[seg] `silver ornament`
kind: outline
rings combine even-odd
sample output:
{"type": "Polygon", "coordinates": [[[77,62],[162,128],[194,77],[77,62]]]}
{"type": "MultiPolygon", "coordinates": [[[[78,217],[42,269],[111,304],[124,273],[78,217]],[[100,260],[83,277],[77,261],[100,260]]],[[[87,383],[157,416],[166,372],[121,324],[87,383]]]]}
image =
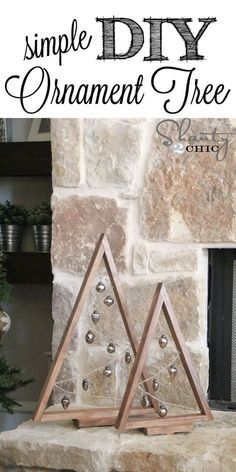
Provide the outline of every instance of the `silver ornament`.
{"type": "Polygon", "coordinates": [[[160,417],[164,417],[166,416],[168,411],[167,412],[167,408],[163,405],[161,404],[158,410],[158,412],[157,412],[160,417]]]}
{"type": "Polygon", "coordinates": [[[91,320],[92,320],[94,324],[97,324],[99,321],[101,317],[99,313],[95,310],[91,315],[91,320]]]}
{"type": "Polygon", "coordinates": [[[86,334],[85,338],[87,343],[90,344],[92,344],[95,338],[95,335],[94,334],[90,329],[86,334]]]}
{"type": "Polygon", "coordinates": [[[96,291],[99,293],[101,293],[105,291],[106,289],[106,288],[103,282],[101,281],[100,280],[96,286],[96,291]]]}
{"type": "Polygon", "coordinates": [[[110,366],[106,366],[103,371],[103,375],[106,377],[111,377],[112,373],[112,370],[110,366]]]}
{"type": "Polygon", "coordinates": [[[0,337],[1,339],[1,335],[6,334],[9,330],[11,326],[11,320],[8,314],[4,311],[3,310],[0,305],[0,337]]]}
{"type": "Polygon", "coordinates": [[[156,391],[157,391],[159,387],[159,383],[158,383],[157,379],[153,379],[153,390],[156,391]]]}
{"type": "Polygon", "coordinates": [[[165,334],[162,334],[160,338],[159,339],[159,344],[162,349],[163,349],[167,346],[168,342],[168,340],[165,334]]]}
{"type": "Polygon", "coordinates": [[[65,411],[69,406],[70,404],[70,400],[68,396],[64,396],[61,401],[62,406],[65,411]]]}
{"type": "Polygon", "coordinates": [[[169,374],[172,380],[173,379],[175,378],[178,371],[177,367],[175,365],[171,365],[168,370],[169,374]]]}
{"type": "Polygon", "coordinates": [[[128,364],[130,364],[132,359],[131,355],[129,351],[128,350],[125,354],[125,362],[128,364]]]}
{"type": "Polygon", "coordinates": [[[116,349],[114,344],[113,343],[109,343],[109,345],[107,347],[107,352],[111,354],[115,352],[115,348],[116,349]]]}
{"type": "Polygon", "coordinates": [[[144,395],[143,396],[141,402],[143,407],[145,408],[149,408],[151,405],[151,403],[147,394],[146,394],[144,395]]]}
{"type": "Polygon", "coordinates": [[[84,391],[87,391],[89,386],[87,379],[83,379],[82,383],[82,387],[84,391]]]}
{"type": "Polygon", "coordinates": [[[114,301],[114,299],[109,295],[105,298],[104,302],[106,306],[111,307],[109,306],[113,305],[114,301]]]}

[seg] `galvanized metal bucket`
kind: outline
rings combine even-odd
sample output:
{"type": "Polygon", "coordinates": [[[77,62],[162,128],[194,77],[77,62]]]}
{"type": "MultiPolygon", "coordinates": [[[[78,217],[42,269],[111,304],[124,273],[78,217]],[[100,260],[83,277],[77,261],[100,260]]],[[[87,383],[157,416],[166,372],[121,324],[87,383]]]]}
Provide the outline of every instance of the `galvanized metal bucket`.
{"type": "Polygon", "coordinates": [[[33,231],[35,248],[36,252],[50,252],[51,246],[51,225],[33,225],[33,231]]]}
{"type": "Polygon", "coordinates": [[[19,252],[21,249],[22,225],[15,225],[1,224],[0,227],[0,250],[3,252],[19,252]]]}

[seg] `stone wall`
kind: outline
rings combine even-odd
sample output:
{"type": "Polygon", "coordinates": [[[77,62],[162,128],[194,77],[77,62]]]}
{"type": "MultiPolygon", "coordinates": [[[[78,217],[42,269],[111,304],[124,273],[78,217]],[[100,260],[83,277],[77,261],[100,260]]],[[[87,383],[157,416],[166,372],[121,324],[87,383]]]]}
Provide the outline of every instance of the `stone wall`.
{"type": "MultiPolygon", "coordinates": [[[[107,233],[119,272],[138,336],[140,336],[157,282],[165,282],[186,340],[196,362],[202,384],[207,390],[208,380],[207,320],[207,247],[233,247],[236,240],[235,197],[235,138],[231,139],[224,159],[218,161],[214,153],[188,153],[181,148],[163,145],[163,138],[156,133],[157,120],[53,119],[52,124],[53,183],[53,227],[52,260],[54,279],[53,314],[54,321],[53,350],[55,352],[84,275],[95,244],[101,232],[107,233]]],[[[106,314],[99,327],[104,333],[98,335],[93,345],[87,345],[84,336],[88,328],[88,314],[99,302],[94,290],[90,297],[62,370],[61,378],[74,379],[67,382],[68,390],[73,390],[76,402],[108,404],[109,400],[103,398],[106,394],[119,400],[124,389],[129,369],[122,360],[113,364],[116,374],[109,381],[102,379],[100,373],[94,376],[92,390],[86,395],[81,389],[81,381],[86,372],[107,362],[104,352],[109,340],[118,342],[118,353],[126,348],[126,336],[116,308],[106,314]]],[[[233,132],[233,124],[227,120],[204,120],[192,120],[191,126],[186,135],[210,133],[216,128],[222,132],[233,132]]],[[[180,366],[179,377],[175,387],[175,398],[187,402],[190,398],[180,366]]],[[[176,125],[168,123],[162,126],[162,134],[176,136],[176,125]]],[[[154,365],[154,348],[149,357],[149,364],[154,365]]],[[[156,335],[156,343],[161,332],[168,329],[162,325],[156,335]]],[[[60,399],[61,393],[57,392],[56,399],[60,399]]]]}

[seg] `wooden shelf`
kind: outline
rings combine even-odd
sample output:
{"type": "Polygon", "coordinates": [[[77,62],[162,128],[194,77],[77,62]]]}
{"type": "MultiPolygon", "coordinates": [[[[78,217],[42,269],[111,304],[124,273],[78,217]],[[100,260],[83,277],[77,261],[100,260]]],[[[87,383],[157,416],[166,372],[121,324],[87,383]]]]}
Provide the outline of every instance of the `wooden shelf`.
{"type": "Polygon", "coordinates": [[[52,171],[51,158],[51,143],[47,141],[40,141],[38,142],[18,142],[0,143],[0,176],[4,177],[8,176],[12,177],[19,176],[50,176],[52,171]]]}
{"type": "Polygon", "coordinates": [[[8,282],[14,284],[48,284],[52,283],[53,278],[52,273],[50,257],[50,253],[28,252],[13,252],[9,253],[5,253],[6,257],[6,261],[7,277],[8,282]]]}

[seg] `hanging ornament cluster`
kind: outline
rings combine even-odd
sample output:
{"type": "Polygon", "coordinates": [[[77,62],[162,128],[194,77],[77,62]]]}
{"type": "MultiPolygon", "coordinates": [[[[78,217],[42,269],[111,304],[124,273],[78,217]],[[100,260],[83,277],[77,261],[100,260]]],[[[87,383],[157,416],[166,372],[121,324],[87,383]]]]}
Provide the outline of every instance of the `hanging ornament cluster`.
{"type": "MultiPolygon", "coordinates": [[[[178,369],[174,363],[178,355],[177,355],[173,363],[169,364],[166,368],[161,370],[161,372],[164,370],[168,371],[169,377],[170,375],[171,381],[175,379],[178,372],[178,369]]],[[[159,409],[158,409],[157,413],[160,417],[164,417],[167,415],[168,411],[166,407],[162,401],[156,397],[153,396],[153,398],[156,398],[160,403],[159,409]]],[[[149,393],[144,393],[141,399],[141,403],[144,408],[149,408],[151,405],[151,399],[149,393]]],[[[163,333],[160,337],[159,340],[159,344],[161,349],[165,349],[168,344],[168,340],[167,336],[163,333]]],[[[157,392],[160,388],[159,379],[155,377],[151,377],[149,380],[153,379],[152,380],[152,388],[153,392],[157,392]]],[[[144,390],[141,386],[141,391],[144,392],[144,390]]],[[[142,381],[140,385],[143,383],[142,381]]]]}
{"type": "MultiPolygon", "coordinates": [[[[95,326],[101,319],[101,315],[97,308],[90,314],[90,318],[95,326]]],[[[85,335],[85,339],[88,344],[92,344],[95,339],[95,335],[92,329],[89,329],[85,335]]],[[[113,371],[110,365],[106,365],[104,368],[102,373],[104,377],[108,378],[112,377],[113,371]]],[[[104,283],[100,280],[96,286],[96,292],[100,294],[104,293],[106,291],[106,287],[104,283]]],[[[114,304],[114,299],[111,295],[107,295],[102,301],[108,308],[114,304]]],[[[114,343],[110,342],[107,346],[107,353],[111,354],[115,353],[116,347],[114,343]]],[[[88,391],[90,383],[88,379],[84,378],[82,381],[82,388],[84,391],[88,391]]],[[[68,397],[65,396],[61,401],[63,407],[65,410],[68,406],[68,397]]],[[[131,361],[131,356],[128,350],[125,354],[125,361],[130,364],[131,361]]]]}
{"type": "MultiPolygon", "coordinates": [[[[150,408],[152,405],[151,396],[146,392],[144,390],[141,399],[141,403],[144,408],[150,408]]],[[[113,368],[109,363],[103,367],[99,367],[97,370],[102,369],[102,375],[106,378],[111,378],[113,374],[113,368]]],[[[99,308],[100,305],[91,313],[90,318],[93,324],[96,325],[102,318],[99,308]]],[[[85,339],[88,344],[92,344],[95,339],[96,328],[88,330],[85,336],[85,339]]],[[[174,380],[177,374],[178,370],[174,362],[167,367],[167,369],[171,380],[174,380]]],[[[160,401],[157,413],[160,417],[164,417],[167,415],[168,411],[165,405],[160,401]]],[[[108,309],[114,304],[114,298],[109,294],[100,301],[105,304],[108,309]]],[[[159,344],[161,349],[165,349],[168,344],[168,339],[165,333],[162,333],[159,339],[159,344]]],[[[159,390],[160,386],[158,377],[152,377],[152,386],[153,394],[159,390]]],[[[96,286],[96,293],[103,294],[106,290],[106,285],[100,280],[96,286]]],[[[110,341],[106,347],[107,353],[113,355],[116,351],[116,346],[114,342],[110,341]]],[[[129,365],[132,361],[132,356],[129,349],[123,353],[125,363],[129,365]]],[[[67,409],[70,405],[70,401],[69,397],[65,395],[62,399],[61,402],[63,409],[67,409]]],[[[88,377],[82,380],[82,388],[86,393],[91,385],[88,377]]]]}

